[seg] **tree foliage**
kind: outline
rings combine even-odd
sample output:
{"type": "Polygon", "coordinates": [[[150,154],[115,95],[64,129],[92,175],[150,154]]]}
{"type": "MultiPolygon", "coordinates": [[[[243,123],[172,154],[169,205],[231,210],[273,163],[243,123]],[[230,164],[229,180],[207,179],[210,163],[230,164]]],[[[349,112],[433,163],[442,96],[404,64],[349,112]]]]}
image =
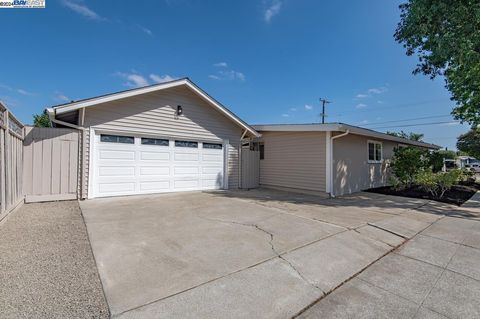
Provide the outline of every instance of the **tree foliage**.
{"type": "Polygon", "coordinates": [[[392,172],[395,177],[401,185],[406,186],[411,186],[415,181],[415,177],[423,170],[427,169],[429,166],[428,151],[420,148],[414,147],[399,147],[394,149],[394,155],[391,162],[391,166],[392,172]]]}
{"type": "Polygon", "coordinates": [[[430,153],[428,157],[429,159],[429,164],[433,172],[439,172],[441,171],[443,167],[443,163],[444,159],[455,159],[456,155],[455,151],[440,150],[439,151],[435,151],[430,153]]]}
{"type": "Polygon", "coordinates": [[[457,103],[452,113],[455,118],[475,126],[480,125],[480,1],[476,0],[410,0],[400,6],[401,12],[401,20],[394,35],[396,40],[405,47],[407,56],[417,55],[419,60],[416,69],[412,72],[416,74],[421,73],[432,78],[441,75],[445,77],[446,87],[451,93],[451,99],[457,103]]]}
{"type": "Polygon", "coordinates": [[[45,110],[40,114],[34,114],[33,117],[34,118],[33,123],[35,127],[52,127],[51,122],[49,118],[48,114],[46,110],[45,110]]]}
{"type": "Polygon", "coordinates": [[[468,132],[460,136],[457,141],[457,148],[458,150],[466,153],[471,156],[476,157],[474,158],[480,159],[480,130],[478,129],[473,129],[468,132]]]}
{"type": "Polygon", "coordinates": [[[415,141],[422,141],[424,136],[424,134],[411,132],[409,133],[407,133],[402,130],[403,131],[397,132],[395,132],[387,131],[386,134],[393,136],[399,137],[415,141]]]}

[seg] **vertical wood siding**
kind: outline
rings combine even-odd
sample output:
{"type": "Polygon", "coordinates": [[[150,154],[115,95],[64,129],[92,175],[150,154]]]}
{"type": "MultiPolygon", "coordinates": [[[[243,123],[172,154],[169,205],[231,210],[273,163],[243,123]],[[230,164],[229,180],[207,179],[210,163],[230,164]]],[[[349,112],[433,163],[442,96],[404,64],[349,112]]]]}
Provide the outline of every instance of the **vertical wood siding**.
{"type": "Polygon", "coordinates": [[[23,126],[0,102],[0,208],[0,220],[15,208],[22,203],[24,198],[23,187],[23,141],[24,131],[23,126]]]}
{"type": "MultiPolygon", "coordinates": [[[[138,133],[142,133],[157,137],[187,139],[202,141],[212,141],[229,140],[228,153],[228,173],[229,188],[239,188],[239,156],[240,138],[243,130],[186,87],[179,87],[150,93],[97,105],[86,109],[84,127],[91,127],[114,131],[138,133]],[[182,105],[183,115],[176,117],[175,113],[178,105],[182,105]]],[[[88,188],[90,136],[87,129],[84,143],[83,152],[85,156],[81,159],[85,164],[82,186],[82,197],[86,197],[88,188]]]]}
{"type": "Polygon", "coordinates": [[[272,186],[311,191],[318,192],[325,192],[326,184],[326,137],[324,132],[262,132],[262,138],[264,145],[264,159],[260,161],[260,184],[264,186],[272,186]]]}
{"type": "Polygon", "coordinates": [[[79,168],[79,132],[73,129],[57,128],[41,128],[27,127],[24,145],[24,190],[27,202],[32,202],[53,200],[76,199],[77,197],[79,168]]]}
{"type": "Polygon", "coordinates": [[[244,147],[241,151],[241,172],[242,176],[241,181],[241,188],[246,189],[256,188],[259,186],[260,162],[260,151],[253,151],[248,148],[250,147],[244,147]]]}

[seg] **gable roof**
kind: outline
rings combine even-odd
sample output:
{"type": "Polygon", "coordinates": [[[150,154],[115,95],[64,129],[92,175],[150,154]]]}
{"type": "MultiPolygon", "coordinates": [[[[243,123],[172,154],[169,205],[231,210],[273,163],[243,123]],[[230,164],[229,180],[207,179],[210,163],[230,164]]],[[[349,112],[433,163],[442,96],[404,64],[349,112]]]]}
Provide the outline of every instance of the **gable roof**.
{"type": "Polygon", "coordinates": [[[192,90],[196,94],[216,109],[241,127],[257,137],[261,136],[256,130],[245,122],[199,87],[188,78],[180,79],[153,85],[113,93],[75,101],[68,103],[52,106],[46,110],[51,114],[60,114],[73,111],[80,109],[94,106],[103,103],[117,100],[166,89],[181,86],[185,86],[192,90]]]}
{"type": "Polygon", "coordinates": [[[428,148],[429,149],[441,149],[442,147],[437,145],[423,142],[415,141],[395,136],[365,128],[341,123],[328,123],[326,124],[312,123],[306,124],[279,124],[257,125],[252,125],[256,130],[261,132],[264,131],[293,132],[318,132],[335,131],[346,132],[348,131],[353,134],[397,142],[402,144],[411,145],[428,148]]]}

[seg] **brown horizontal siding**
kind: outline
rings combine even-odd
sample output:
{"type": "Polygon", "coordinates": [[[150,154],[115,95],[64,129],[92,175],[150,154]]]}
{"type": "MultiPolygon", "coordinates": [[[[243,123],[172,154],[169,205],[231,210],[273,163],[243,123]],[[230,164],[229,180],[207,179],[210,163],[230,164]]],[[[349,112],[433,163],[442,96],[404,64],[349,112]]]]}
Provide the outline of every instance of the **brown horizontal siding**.
{"type": "Polygon", "coordinates": [[[265,185],[325,192],[325,166],[326,160],[325,133],[321,132],[262,132],[262,139],[264,143],[265,159],[260,161],[260,184],[265,185]]]}

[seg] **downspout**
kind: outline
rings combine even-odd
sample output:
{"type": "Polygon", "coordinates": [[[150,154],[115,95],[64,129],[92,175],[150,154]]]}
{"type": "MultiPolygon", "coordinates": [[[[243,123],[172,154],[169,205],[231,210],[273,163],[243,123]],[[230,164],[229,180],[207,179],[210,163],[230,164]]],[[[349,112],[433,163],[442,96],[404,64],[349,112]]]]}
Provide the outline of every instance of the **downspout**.
{"type": "Polygon", "coordinates": [[[239,153],[239,163],[238,168],[239,166],[238,172],[239,176],[238,179],[240,182],[238,186],[240,189],[243,187],[243,183],[242,160],[242,148],[243,150],[242,143],[243,139],[244,139],[248,132],[249,131],[245,129],[245,130],[241,136],[240,138],[239,153]]]}
{"type": "Polygon", "coordinates": [[[330,161],[329,159],[330,165],[330,172],[329,176],[330,180],[329,182],[330,188],[330,195],[333,199],[335,197],[334,188],[335,190],[334,183],[334,174],[333,155],[333,144],[334,140],[348,135],[351,132],[347,129],[344,133],[331,137],[330,136],[329,151],[330,161]]]}

